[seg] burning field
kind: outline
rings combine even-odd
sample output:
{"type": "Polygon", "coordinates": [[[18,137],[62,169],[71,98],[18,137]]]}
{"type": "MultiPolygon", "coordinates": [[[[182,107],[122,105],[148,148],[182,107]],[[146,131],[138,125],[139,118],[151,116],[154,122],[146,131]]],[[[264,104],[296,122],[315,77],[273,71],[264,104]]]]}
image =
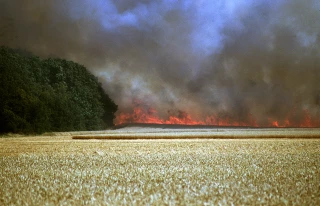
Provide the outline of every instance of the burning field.
{"type": "Polygon", "coordinates": [[[15,137],[8,136],[0,139],[0,205],[99,205],[103,204],[120,205],[236,205],[257,205],[261,204],[274,205],[320,205],[320,148],[319,129],[282,129],[222,128],[206,127],[202,126],[192,127],[168,125],[151,125],[147,127],[137,124],[113,130],[96,132],[53,133],[41,136],[15,137]],[[116,135],[116,137],[105,140],[98,139],[107,135],[116,135]],[[216,134],[221,137],[222,133],[225,139],[214,139],[216,134]],[[187,133],[190,138],[178,139],[187,133]],[[160,134],[159,138],[170,137],[170,139],[153,139],[160,134]],[[232,139],[237,135],[244,139],[232,139]],[[89,138],[81,140],[72,138],[89,138]]]}
{"type": "Polygon", "coordinates": [[[250,113],[244,114],[239,118],[237,118],[232,114],[217,112],[196,117],[184,111],[179,110],[175,111],[170,110],[164,115],[159,115],[156,109],[142,101],[135,98],[132,103],[132,110],[128,112],[118,112],[114,123],[118,125],[131,123],[150,124],[184,125],[200,125],[209,126],[236,127],[272,127],[276,128],[299,127],[299,128],[304,127],[311,128],[320,126],[320,121],[317,114],[310,115],[310,113],[307,109],[299,111],[294,111],[295,108],[286,112],[281,118],[271,117],[264,117],[262,122],[250,113]]]}
{"type": "MultiPolygon", "coordinates": [[[[17,1],[0,1],[0,45],[7,46],[26,56],[33,54],[42,58],[56,58],[76,62],[87,68],[98,80],[99,84],[118,107],[117,113],[94,110],[73,87],[65,83],[71,76],[76,85],[86,85],[87,81],[68,74],[47,72],[51,78],[43,78],[44,83],[55,86],[41,87],[36,90],[52,109],[48,112],[35,112],[33,108],[44,108],[36,96],[26,97],[24,89],[19,89],[19,98],[4,89],[4,93],[23,104],[30,101],[31,109],[25,109],[26,123],[36,114],[52,123],[69,121],[62,114],[70,112],[64,106],[84,106],[76,114],[91,121],[91,116],[115,117],[116,130],[93,132],[53,133],[37,136],[0,136],[0,205],[264,205],[320,205],[320,5],[319,0],[271,0],[179,1],[129,0],[70,0],[37,0],[17,1]],[[52,100],[61,98],[62,111],[57,112],[55,105],[61,106],[52,100]],[[46,90],[52,90],[55,98],[48,97],[46,90]],[[59,121],[51,119],[51,112],[56,113],[59,121]],[[74,94],[72,98],[64,94],[74,94]]],[[[16,116],[10,109],[14,102],[4,100],[0,102],[6,114],[19,122],[25,122],[20,116],[20,105],[16,116]]],[[[46,73],[32,61],[25,60],[37,73],[29,79],[36,79],[46,73]]],[[[96,105],[100,105],[91,90],[84,89],[86,96],[96,105]]],[[[87,123],[71,115],[74,119],[75,124],[86,125],[87,123]]],[[[64,68],[54,63],[51,68],[59,72],[64,68]]],[[[14,61],[16,67],[23,67],[14,61]]],[[[83,128],[73,125],[69,128],[83,128]]],[[[55,124],[49,131],[56,128],[55,124]]]]}
{"type": "Polygon", "coordinates": [[[4,1],[0,3],[0,45],[26,50],[42,58],[55,57],[74,61],[84,66],[97,77],[105,91],[118,106],[115,123],[199,124],[204,125],[267,127],[320,127],[320,20],[320,5],[318,0],[279,0],[275,1],[259,0],[192,1],[188,0],[175,1],[129,0],[99,0],[89,2],[85,0],[72,1],[30,0],[21,8],[21,1],[4,1]]]}

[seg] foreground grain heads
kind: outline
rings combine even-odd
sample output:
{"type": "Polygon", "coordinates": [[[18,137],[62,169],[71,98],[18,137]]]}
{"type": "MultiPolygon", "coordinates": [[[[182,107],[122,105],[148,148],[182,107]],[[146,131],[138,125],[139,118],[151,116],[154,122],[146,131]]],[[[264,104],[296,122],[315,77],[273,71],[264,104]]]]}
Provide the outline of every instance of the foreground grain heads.
{"type": "Polygon", "coordinates": [[[0,205],[7,205],[102,205],[106,204],[117,205],[164,205],[255,205],[259,204],[278,205],[320,205],[320,139],[300,139],[290,140],[286,139],[214,140],[83,140],[73,140],[69,137],[39,137],[26,139],[22,138],[0,139],[0,205]]]}

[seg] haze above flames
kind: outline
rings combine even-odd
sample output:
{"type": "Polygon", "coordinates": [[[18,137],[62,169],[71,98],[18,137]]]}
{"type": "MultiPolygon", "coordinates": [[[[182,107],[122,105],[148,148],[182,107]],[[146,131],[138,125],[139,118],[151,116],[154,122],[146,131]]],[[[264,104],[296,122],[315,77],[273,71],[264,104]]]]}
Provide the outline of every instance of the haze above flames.
{"type": "Polygon", "coordinates": [[[193,1],[189,0],[182,1],[120,0],[104,0],[88,1],[84,0],[28,1],[0,1],[0,43],[8,46],[24,48],[44,57],[51,56],[70,59],[83,64],[99,77],[106,91],[119,106],[118,118],[121,114],[130,114],[134,118],[137,100],[142,111],[156,110],[157,118],[165,121],[174,116],[179,116],[179,112],[186,112],[194,121],[206,121],[207,117],[226,118],[233,122],[253,122],[262,127],[275,122],[284,126],[288,121],[294,126],[310,120],[313,126],[320,126],[319,118],[320,106],[320,3],[316,0],[278,0],[274,1],[260,0],[193,1]]]}

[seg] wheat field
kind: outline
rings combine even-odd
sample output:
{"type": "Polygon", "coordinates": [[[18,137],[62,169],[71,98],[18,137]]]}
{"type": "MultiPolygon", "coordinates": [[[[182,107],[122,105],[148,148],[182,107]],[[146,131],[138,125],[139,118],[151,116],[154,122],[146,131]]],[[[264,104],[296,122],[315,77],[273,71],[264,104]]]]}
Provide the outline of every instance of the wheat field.
{"type": "Polygon", "coordinates": [[[320,205],[320,139],[315,138],[311,139],[204,139],[108,140],[78,140],[72,139],[72,134],[60,134],[53,136],[46,136],[24,137],[24,136],[0,138],[0,205],[263,205],[320,205]]]}

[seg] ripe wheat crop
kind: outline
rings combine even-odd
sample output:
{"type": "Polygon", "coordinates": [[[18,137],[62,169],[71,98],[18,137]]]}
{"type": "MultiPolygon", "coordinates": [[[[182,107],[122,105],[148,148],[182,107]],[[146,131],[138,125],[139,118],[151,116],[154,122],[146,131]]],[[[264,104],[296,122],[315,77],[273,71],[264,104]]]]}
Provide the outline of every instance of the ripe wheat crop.
{"type": "Polygon", "coordinates": [[[72,140],[70,136],[64,137],[52,137],[4,138],[0,140],[0,205],[136,205],[255,205],[259,204],[276,205],[320,205],[320,139],[242,139],[164,140],[72,140]]]}

